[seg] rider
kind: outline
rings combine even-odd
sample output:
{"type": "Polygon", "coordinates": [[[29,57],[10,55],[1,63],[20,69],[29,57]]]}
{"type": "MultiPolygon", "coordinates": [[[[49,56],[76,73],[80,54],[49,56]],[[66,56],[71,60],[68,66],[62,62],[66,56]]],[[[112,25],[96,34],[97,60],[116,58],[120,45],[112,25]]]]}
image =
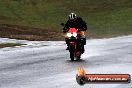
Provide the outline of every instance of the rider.
{"type": "MultiPolygon", "coordinates": [[[[74,13],[70,13],[69,18],[65,25],[63,29],[63,33],[66,33],[67,32],[69,28],[75,28],[79,30],[77,31],[79,31],[81,35],[81,38],[82,42],[81,40],[82,46],[82,53],[84,53],[84,46],[86,43],[86,39],[84,33],[84,31],[88,30],[87,29],[87,25],[85,21],[80,17],[76,17],[78,16],[74,13]]],[[[66,44],[69,44],[67,42],[67,38],[66,40],[66,44]]],[[[67,48],[68,50],[68,47],[67,48]]]]}

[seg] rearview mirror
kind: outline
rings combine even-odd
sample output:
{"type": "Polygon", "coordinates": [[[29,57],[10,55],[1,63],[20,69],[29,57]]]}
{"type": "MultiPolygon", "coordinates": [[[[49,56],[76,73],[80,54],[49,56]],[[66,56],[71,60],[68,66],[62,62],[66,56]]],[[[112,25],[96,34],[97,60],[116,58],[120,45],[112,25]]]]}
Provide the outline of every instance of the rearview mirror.
{"type": "Polygon", "coordinates": [[[59,25],[63,26],[66,24],[62,23],[59,25]]]}

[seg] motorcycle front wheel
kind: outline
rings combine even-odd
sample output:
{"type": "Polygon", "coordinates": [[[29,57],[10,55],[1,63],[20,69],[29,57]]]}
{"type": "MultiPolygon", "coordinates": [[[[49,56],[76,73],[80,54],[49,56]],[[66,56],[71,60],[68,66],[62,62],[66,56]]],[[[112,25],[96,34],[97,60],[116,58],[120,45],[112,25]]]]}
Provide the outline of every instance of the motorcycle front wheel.
{"type": "Polygon", "coordinates": [[[70,45],[70,50],[69,48],[70,54],[71,61],[74,61],[74,52],[75,50],[74,45],[70,45]]]}
{"type": "Polygon", "coordinates": [[[74,61],[74,52],[70,52],[70,55],[71,61],[74,61]]]}

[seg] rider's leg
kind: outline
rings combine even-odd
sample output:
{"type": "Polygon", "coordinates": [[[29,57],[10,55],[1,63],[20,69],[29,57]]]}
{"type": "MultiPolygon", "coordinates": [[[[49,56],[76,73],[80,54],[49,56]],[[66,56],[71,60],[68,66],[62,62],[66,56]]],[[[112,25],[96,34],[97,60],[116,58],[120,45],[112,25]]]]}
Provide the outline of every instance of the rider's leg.
{"type": "Polygon", "coordinates": [[[67,50],[69,49],[68,44],[68,39],[66,35],[68,33],[64,33],[63,36],[65,37],[65,41],[67,45],[66,51],[67,50]]]}
{"type": "Polygon", "coordinates": [[[85,31],[80,31],[81,37],[80,41],[81,39],[81,53],[84,53],[85,49],[84,50],[84,45],[86,45],[86,38],[84,32],[85,31]]]}
{"type": "Polygon", "coordinates": [[[67,45],[66,51],[67,50],[69,49],[68,44],[68,40],[69,39],[65,38],[65,41],[67,45]]]}

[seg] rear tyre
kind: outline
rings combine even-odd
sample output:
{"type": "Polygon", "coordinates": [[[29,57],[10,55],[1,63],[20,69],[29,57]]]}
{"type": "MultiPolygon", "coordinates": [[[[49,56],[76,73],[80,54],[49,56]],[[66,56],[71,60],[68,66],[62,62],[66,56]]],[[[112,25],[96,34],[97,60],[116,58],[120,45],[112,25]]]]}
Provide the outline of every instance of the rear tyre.
{"type": "Polygon", "coordinates": [[[81,56],[81,52],[79,50],[76,54],[76,59],[79,60],[80,60],[81,56]]]}
{"type": "Polygon", "coordinates": [[[80,60],[81,56],[79,56],[78,55],[77,60],[80,60]]]}

